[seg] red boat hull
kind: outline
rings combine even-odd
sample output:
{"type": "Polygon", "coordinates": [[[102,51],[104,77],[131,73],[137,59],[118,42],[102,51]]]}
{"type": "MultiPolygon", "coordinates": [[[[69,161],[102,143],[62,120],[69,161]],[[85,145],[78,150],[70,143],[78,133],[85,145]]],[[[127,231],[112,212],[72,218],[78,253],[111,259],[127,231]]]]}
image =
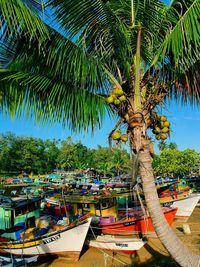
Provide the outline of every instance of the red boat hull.
{"type": "MultiPolygon", "coordinates": [[[[144,218],[144,216],[143,216],[139,218],[135,218],[127,219],[125,220],[112,223],[104,224],[100,224],[99,226],[101,230],[102,233],[107,234],[118,234],[122,235],[131,234],[134,232],[144,232],[142,233],[151,232],[155,232],[152,222],[151,218],[150,217],[144,218]]],[[[174,219],[177,209],[178,208],[163,208],[163,212],[166,219],[169,225],[171,225],[174,219]]]]}

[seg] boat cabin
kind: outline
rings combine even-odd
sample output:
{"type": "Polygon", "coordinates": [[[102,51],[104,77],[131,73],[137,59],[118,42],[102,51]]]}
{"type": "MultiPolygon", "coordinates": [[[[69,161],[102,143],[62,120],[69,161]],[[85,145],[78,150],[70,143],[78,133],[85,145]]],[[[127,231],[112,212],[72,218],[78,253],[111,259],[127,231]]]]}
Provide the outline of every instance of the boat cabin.
{"type": "MultiPolygon", "coordinates": [[[[41,198],[37,197],[30,199],[26,199],[18,197],[13,198],[9,197],[0,197],[0,230],[4,230],[9,229],[17,225],[25,223],[25,227],[34,227],[35,222],[35,218],[36,219],[40,217],[40,208],[41,198]]],[[[6,233],[2,234],[2,236],[13,239],[17,238],[16,237],[15,232],[11,233],[6,233]]]]}
{"type": "Polygon", "coordinates": [[[82,216],[90,212],[92,214],[90,215],[101,216],[112,216],[116,217],[117,215],[117,204],[116,197],[101,197],[81,196],[76,196],[70,197],[65,197],[65,199],[66,203],[70,203],[72,205],[75,216],[76,215],[82,216]]]}

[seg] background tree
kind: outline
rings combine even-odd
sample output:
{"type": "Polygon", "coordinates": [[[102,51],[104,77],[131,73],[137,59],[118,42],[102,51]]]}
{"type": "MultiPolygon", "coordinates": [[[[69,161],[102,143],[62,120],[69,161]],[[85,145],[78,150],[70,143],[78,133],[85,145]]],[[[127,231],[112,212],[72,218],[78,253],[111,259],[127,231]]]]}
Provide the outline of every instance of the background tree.
{"type": "Polygon", "coordinates": [[[171,142],[168,144],[165,142],[167,141],[161,140],[158,145],[159,152],[160,151],[167,149],[177,149],[177,144],[175,142],[171,142]]]}
{"type": "Polygon", "coordinates": [[[43,140],[30,137],[22,137],[16,136],[12,133],[8,133],[0,136],[0,171],[7,173],[11,172],[16,173],[20,173],[24,170],[27,174],[34,173],[36,174],[41,173],[47,173],[52,171],[56,167],[57,163],[58,152],[59,150],[57,146],[57,141],[53,140],[53,141],[48,140],[43,142],[43,140]]]}
{"type": "Polygon", "coordinates": [[[129,157],[128,153],[124,150],[118,148],[114,148],[111,150],[110,148],[98,146],[97,149],[93,149],[93,162],[91,166],[95,169],[97,170],[105,176],[109,175],[111,176],[115,176],[119,175],[123,173],[130,173],[130,164],[129,157]]]}
{"type": "Polygon", "coordinates": [[[59,168],[66,170],[74,170],[74,165],[76,160],[77,160],[74,148],[74,145],[72,141],[71,137],[68,137],[66,141],[62,141],[60,151],[58,157],[58,162],[59,168]]]}
{"type": "Polygon", "coordinates": [[[61,141],[61,146],[58,157],[58,164],[61,169],[68,170],[79,170],[79,171],[87,169],[90,164],[92,157],[90,150],[80,142],[81,141],[75,143],[73,142],[71,137],[68,137],[66,141],[61,141]]]}
{"type": "Polygon", "coordinates": [[[155,157],[155,161],[153,161],[154,171],[155,169],[156,174],[160,175],[162,174],[169,175],[177,177],[182,177],[190,174],[194,166],[199,166],[200,162],[200,153],[190,149],[187,149],[182,151],[175,149],[163,149],[160,154],[155,157]]]}

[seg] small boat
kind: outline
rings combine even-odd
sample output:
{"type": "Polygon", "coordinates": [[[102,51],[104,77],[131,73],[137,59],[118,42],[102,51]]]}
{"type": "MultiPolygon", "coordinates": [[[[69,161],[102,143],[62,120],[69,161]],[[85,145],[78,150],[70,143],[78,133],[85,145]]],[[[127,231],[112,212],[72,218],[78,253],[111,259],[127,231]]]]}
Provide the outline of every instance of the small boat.
{"type": "Polygon", "coordinates": [[[27,258],[21,257],[21,256],[17,258],[15,257],[10,257],[0,256],[0,266],[3,267],[12,267],[27,266],[27,264],[35,262],[37,262],[38,256],[26,257],[27,258]]]}
{"type": "Polygon", "coordinates": [[[91,222],[91,218],[89,214],[86,215],[73,222],[68,226],[60,226],[56,225],[55,230],[53,228],[52,231],[38,237],[23,240],[15,241],[7,240],[0,238],[0,253],[12,254],[17,256],[21,255],[26,256],[40,256],[48,254],[54,254],[58,256],[64,256],[74,261],[78,261],[85,239],[91,222]]]}
{"type": "MultiPolygon", "coordinates": [[[[143,232],[141,233],[155,232],[153,225],[152,220],[150,216],[146,216],[146,217],[140,214],[139,214],[138,218],[134,213],[134,217],[114,222],[108,223],[102,223],[98,224],[99,229],[101,233],[106,234],[128,235],[129,235],[135,232],[143,232]]],[[[170,208],[164,207],[163,210],[164,215],[169,225],[171,225],[174,219],[175,215],[177,211],[177,208],[170,208]]]]}
{"type": "Polygon", "coordinates": [[[120,236],[102,235],[101,236],[97,236],[95,240],[92,240],[88,241],[89,248],[90,247],[94,247],[99,249],[108,250],[115,252],[125,253],[130,255],[134,253],[144,246],[144,245],[148,242],[138,238],[128,237],[124,238],[124,236],[120,237],[120,236]]]}

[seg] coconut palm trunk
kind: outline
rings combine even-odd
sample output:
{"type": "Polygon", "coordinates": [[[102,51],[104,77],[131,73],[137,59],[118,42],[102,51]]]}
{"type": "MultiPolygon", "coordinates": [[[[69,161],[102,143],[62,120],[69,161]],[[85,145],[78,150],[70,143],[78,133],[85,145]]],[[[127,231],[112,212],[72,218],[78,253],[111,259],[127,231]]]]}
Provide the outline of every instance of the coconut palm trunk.
{"type": "Polygon", "coordinates": [[[192,253],[191,252],[176,235],[168,224],[163,214],[161,206],[158,197],[157,191],[155,185],[154,176],[152,166],[152,159],[151,154],[149,149],[150,141],[143,137],[141,142],[142,148],[139,152],[139,168],[140,176],[142,181],[142,185],[145,197],[145,201],[149,212],[152,219],[155,230],[156,233],[162,243],[166,248],[171,255],[181,266],[186,267],[195,267],[199,266],[200,262],[199,256],[192,253]]]}
{"type": "Polygon", "coordinates": [[[140,85],[141,81],[141,28],[138,28],[137,38],[136,57],[134,67],[133,66],[134,72],[132,73],[133,89],[133,97],[129,99],[130,104],[129,111],[129,129],[131,129],[131,137],[132,145],[134,152],[139,159],[139,172],[142,182],[145,199],[146,204],[154,225],[155,231],[160,240],[165,247],[171,255],[181,266],[186,267],[194,266],[195,267],[199,266],[200,261],[199,256],[193,254],[183,243],[176,235],[170,227],[167,222],[162,211],[157,192],[155,185],[154,175],[152,165],[152,151],[150,151],[151,145],[151,141],[147,134],[147,129],[152,125],[151,116],[151,107],[145,110],[145,99],[142,99],[142,89],[140,85]]]}

